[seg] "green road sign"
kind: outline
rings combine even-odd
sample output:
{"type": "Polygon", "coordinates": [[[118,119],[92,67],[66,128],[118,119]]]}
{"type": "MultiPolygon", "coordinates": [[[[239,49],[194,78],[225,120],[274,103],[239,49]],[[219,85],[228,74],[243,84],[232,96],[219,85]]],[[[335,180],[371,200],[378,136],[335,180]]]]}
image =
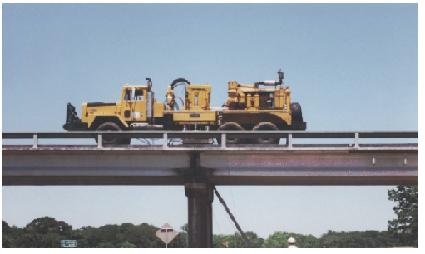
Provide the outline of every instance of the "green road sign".
{"type": "Polygon", "coordinates": [[[61,247],[66,248],[76,248],[77,246],[77,240],[62,240],[60,241],[61,247]]]}

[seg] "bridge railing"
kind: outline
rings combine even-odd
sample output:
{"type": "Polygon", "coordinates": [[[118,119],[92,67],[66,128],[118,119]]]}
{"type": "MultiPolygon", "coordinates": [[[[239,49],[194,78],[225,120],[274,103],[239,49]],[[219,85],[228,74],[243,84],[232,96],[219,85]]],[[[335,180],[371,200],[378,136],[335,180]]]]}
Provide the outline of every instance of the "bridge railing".
{"type": "MultiPolygon", "coordinates": [[[[267,145],[283,149],[312,149],[316,147],[326,147],[350,149],[370,148],[375,146],[391,146],[391,144],[401,147],[412,147],[417,149],[417,145],[418,131],[328,131],[160,131],[157,130],[153,131],[86,131],[64,132],[2,132],[3,145],[8,145],[3,141],[8,140],[19,140],[32,139],[32,148],[39,148],[39,140],[76,139],[96,139],[100,141],[105,137],[115,137],[145,139],[160,140],[154,144],[160,146],[164,149],[177,148],[172,141],[179,140],[210,140],[214,142],[203,145],[218,148],[225,149],[229,147],[252,146],[260,147],[265,145],[254,144],[253,140],[260,138],[264,139],[271,138],[286,141],[278,145],[267,145]],[[236,139],[244,140],[243,144],[229,144],[228,139],[236,139]],[[343,144],[328,143],[333,141],[350,140],[343,144]],[[410,143],[393,142],[395,140],[403,141],[415,139],[415,141],[410,143]],[[304,140],[315,141],[309,144],[302,144],[304,140]],[[369,144],[364,140],[374,140],[374,144],[369,144]],[[388,143],[389,139],[393,143],[388,143]]],[[[97,148],[104,148],[103,142],[97,142],[97,148]]],[[[187,146],[191,144],[184,144],[187,146]]]]}

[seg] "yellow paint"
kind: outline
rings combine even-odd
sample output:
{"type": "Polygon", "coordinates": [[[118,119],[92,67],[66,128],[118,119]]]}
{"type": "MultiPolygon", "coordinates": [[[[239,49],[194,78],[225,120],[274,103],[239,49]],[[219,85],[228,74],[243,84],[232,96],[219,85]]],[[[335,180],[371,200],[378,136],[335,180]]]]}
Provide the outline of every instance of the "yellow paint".
{"type": "Polygon", "coordinates": [[[183,110],[185,111],[169,111],[173,116],[173,121],[176,123],[180,123],[182,122],[187,123],[191,123],[204,124],[217,121],[217,113],[214,111],[189,111],[183,110]]]}
{"type": "Polygon", "coordinates": [[[211,86],[207,84],[203,85],[190,85],[186,87],[185,100],[186,100],[185,109],[187,110],[196,111],[200,111],[209,110],[210,108],[210,100],[211,86]]]}
{"type": "Polygon", "coordinates": [[[153,117],[159,118],[157,117],[163,117],[164,115],[164,104],[160,102],[156,102],[155,100],[153,107],[153,117]]]}

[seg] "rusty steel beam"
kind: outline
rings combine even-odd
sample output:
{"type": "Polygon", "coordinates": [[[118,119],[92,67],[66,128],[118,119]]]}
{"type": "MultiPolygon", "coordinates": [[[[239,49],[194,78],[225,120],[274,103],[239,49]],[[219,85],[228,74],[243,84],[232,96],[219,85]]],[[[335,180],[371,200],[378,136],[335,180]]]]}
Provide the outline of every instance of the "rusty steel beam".
{"type": "Polygon", "coordinates": [[[254,152],[240,151],[230,156],[223,152],[213,152],[201,154],[202,168],[211,169],[209,178],[212,183],[226,185],[382,185],[405,184],[417,184],[418,166],[417,151],[390,151],[386,150],[378,151],[343,151],[325,150],[315,151],[295,151],[283,153],[278,151],[261,151],[254,152]]]}
{"type": "Polygon", "coordinates": [[[92,148],[79,150],[74,147],[70,150],[62,148],[58,149],[54,147],[42,149],[17,149],[9,147],[3,147],[3,185],[183,185],[188,182],[201,181],[208,182],[215,185],[380,185],[417,184],[418,168],[418,157],[417,148],[402,149],[398,148],[385,147],[368,150],[343,150],[324,148],[317,148],[313,150],[276,150],[264,148],[260,149],[208,150],[197,149],[175,150],[125,150],[107,150],[92,148]],[[194,167],[194,163],[199,166],[194,167]]]}

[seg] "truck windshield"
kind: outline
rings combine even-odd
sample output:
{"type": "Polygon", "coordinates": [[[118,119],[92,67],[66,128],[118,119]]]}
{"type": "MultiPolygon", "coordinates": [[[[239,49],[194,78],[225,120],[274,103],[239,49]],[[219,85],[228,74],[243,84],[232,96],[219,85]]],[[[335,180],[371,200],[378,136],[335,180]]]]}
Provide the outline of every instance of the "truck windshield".
{"type": "Polygon", "coordinates": [[[126,89],[125,92],[124,100],[128,100],[127,101],[131,100],[131,89],[126,89]]]}

